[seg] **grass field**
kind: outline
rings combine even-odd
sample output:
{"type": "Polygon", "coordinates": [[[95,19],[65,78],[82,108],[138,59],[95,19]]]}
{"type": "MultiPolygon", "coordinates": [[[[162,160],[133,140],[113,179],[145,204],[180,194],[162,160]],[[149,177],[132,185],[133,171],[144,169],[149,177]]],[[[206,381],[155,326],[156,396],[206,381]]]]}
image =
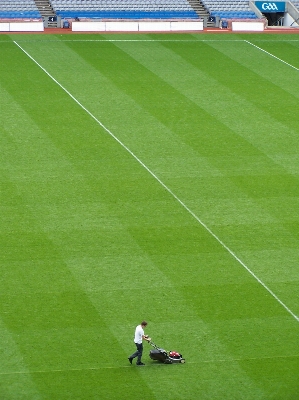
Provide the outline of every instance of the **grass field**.
{"type": "Polygon", "coordinates": [[[0,226],[0,400],[129,399],[237,399],[295,400],[299,398],[299,104],[299,35],[222,34],[82,35],[11,35],[0,35],[1,183],[0,226]],[[186,359],[185,365],[159,365],[149,359],[150,346],[145,343],[144,368],[129,364],[127,358],[134,350],[133,336],[135,327],[145,318],[148,322],[147,332],[160,347],[181,352],[186,359]]]}

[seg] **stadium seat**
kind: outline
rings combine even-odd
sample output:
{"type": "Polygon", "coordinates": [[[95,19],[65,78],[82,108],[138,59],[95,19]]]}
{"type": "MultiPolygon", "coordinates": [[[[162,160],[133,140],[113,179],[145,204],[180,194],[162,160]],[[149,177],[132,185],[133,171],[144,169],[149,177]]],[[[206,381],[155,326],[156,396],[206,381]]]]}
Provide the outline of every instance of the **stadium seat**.
{"type": "Polygon", "coordinates": [[[250,9],[248,0],[236,0],[238,1],[230,0],[202,0],[204,5],[209,12],[211,16],[215,18],[218,17],[221,19],[252,19],[257,18],[254,12],[250,9]]]}
{"type": "Polygon", "coordinates": [[[16,0],[0,0],[0,18],[8,19],[12,18],[16,18],[20,19],[25,18],[41,18],[41,15],[34,1],[35,0],[24,0],[20,1],[16,0]]]}
{"type": "Polygon", "coordinates": [[[89,0],[68,0],[51,0],[52,7],[54,8],[55,12],[63,18],[71,18],[75,15],[80,18],[116,19],[145,19],[149,18],[154,19],[183,19],[198,19],[199,17],[187,0],[132,0],[128,1],[124,0],[97,0],[93,1],[89,0]]]}

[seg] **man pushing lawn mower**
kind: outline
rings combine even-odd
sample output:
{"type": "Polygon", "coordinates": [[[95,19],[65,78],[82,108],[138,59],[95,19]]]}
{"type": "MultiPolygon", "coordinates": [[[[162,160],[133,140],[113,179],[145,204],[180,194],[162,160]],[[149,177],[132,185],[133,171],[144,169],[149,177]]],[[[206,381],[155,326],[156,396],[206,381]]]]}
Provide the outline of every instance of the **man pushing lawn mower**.
{"type": "Polygon", "coordinates": [[[136,327],[135,332],[134,342],[136,346],[137,350],[128,358],[129,362],[132,364],[133,359],[137,357],[137,361],[136,365],[141,366],[145,365],[141,360],[143,352],[143,340],[150,341],[152,340],[148,337],[149,336],[144,334],[144,330],[147,325],[147,321],[142,321],[141,324],[136,327]]]}
{"type": "Polygon", "coordinates": [[[151,350],[149,355],[151,359],[167,364],[180,363],[185,363],[185,360],[180,353],[173,351],[167,351],[159,347],[152,342],[150,337],[144,334],[144,329],[147,325],[147,321],[143,321],[141,324],[136,327],[134,341],[137,348],[136,352],[131,355],[128,359],[131,364],[132,364],[133,359],[137,357],[137,361],[136,365],[142,366],[145,365],[141,360],[143,352],[143,340],[149,341],[148,342],[156,350],[151,350]]]}

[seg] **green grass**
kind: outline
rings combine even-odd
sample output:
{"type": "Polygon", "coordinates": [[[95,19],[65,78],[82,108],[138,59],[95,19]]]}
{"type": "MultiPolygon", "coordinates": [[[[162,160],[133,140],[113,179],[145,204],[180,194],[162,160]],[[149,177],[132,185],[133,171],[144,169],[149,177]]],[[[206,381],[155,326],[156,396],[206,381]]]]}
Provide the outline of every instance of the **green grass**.
{"type": "Polygon", "coordinates": [[[299,311],[299,178],[298,103],[299,67],[297,35],[254,34],[216,35],[197,34],[129,35],[28,35],[0,35],[0,103],[1,113],[0,136],[1,199],[0,208],[0,400],[65,399],[253,399],[296,400],[299,395],[298,375],[299,311]],[[181,352],[186,359],[185,365],[159,365],[148,358],[149,346],[145,343],[144,368],[129,365],[127,358],[134,350],[133,335],[135,327],[143,318],[149,321],[147,332],[159,346],[181,352]]]}

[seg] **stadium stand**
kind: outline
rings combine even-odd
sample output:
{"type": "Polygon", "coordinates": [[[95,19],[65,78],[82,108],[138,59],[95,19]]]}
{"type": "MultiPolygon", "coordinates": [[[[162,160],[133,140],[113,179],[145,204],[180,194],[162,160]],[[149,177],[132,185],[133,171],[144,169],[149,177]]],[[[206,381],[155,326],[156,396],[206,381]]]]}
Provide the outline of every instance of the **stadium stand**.
{"type": "Polygon", "coordinates": [[[0,19],[20,19],[29,18],[41,18],[41,15],[34,1],[35,0],[0,0],[0,19]]]}
{"type": "Polygon", "coordinates": [[[51,0],[51,4],[56,14],[62,18],[88,18],[111,19],[174,19],[178,18],[182,19],[198,19],[199,17],[187,0],[51,0]]]}
{"type": "Polygon", "coordinates": [[[253,19],[257,18],[254,12],[250,9],[248,0],[202,0],[202,2],[212,17],[218,17],[221,19],[253,19]]]}
{"type": "Polygon", "coordinates": [[[298,10],[299,12],[299,1],[296,0],[296,1],[293,0],[291,1],[293,4],[298,10]]]}

